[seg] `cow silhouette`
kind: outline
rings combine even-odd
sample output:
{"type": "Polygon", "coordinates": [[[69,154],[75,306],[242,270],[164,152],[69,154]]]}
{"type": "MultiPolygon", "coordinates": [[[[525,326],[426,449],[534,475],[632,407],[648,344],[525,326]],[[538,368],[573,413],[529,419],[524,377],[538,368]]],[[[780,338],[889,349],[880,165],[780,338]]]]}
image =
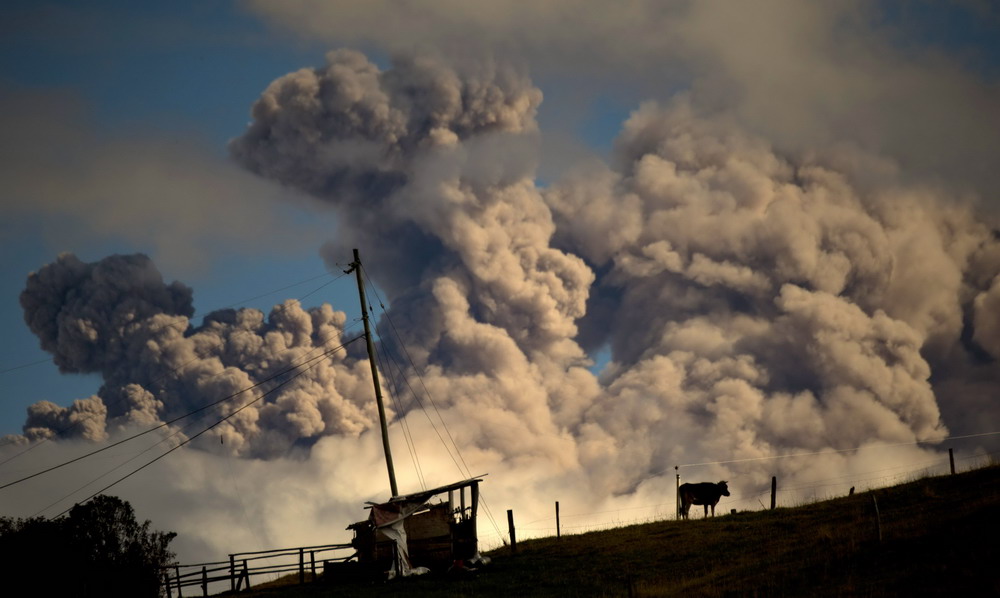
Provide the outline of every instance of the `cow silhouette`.
{"type": "Polygon", "coordinates": [[[703,505],[705,510],[705,517],[708,516],[709,507],[711,507],[712,515],[714,518],[714,510],[719,501],[722,496],[730,496],[726,481],[721,481],[718,483],[688,483],[682,484],[679,488],[679,492],[681,503],[681,517],[687,520],[689,511],[691,505],[703,505]]]}

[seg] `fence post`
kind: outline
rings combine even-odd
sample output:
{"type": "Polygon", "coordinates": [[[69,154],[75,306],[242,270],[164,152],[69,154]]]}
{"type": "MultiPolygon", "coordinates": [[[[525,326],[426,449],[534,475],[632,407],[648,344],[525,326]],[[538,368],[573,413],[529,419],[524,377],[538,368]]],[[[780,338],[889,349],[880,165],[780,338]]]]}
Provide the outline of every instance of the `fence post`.
{"type": "Polygon", "coordinates": [[[235,567],[235,557],[234,553],[229,555],[230,567],[230,571],[231,591],[236,592],[236,581],[235,574],[236,574],[235,567]]]}
{"type": "Polygon", "coordinates": [[[557,539],[561,537],[560,520],[560,510],[559,501],[556,501],[555,504],[556,523],[557,529],[557,539]]]}
{"type": "Polygon", "coordinates": [[[299,583],[300,585],[304,583],[304,548],[299,548],[299,583]]]}
{"type": "Polygon", "coordinates": [[[167,594],[167,598],[172,598],[171,581],[170,583],[169,571],[166,569],[164,569],[163,574],[163,579],[167,594]]]}
{"type": "Polygon", "coordinates": [[[675,466],[676,488],[676,504],[675,519],[680,520],[680,509],[681,501],[679,493],[679,481],[680,479],[678,466],[675,466]]]}
{"type": "Polygon", "coordinates": [[[508,508],[507,514],[512,553],[516,553],[517,549],[516,544],[516,537],[513,516],[513,511],[508,508]]]}
{"type": "Polygon", "coordinates": [[[310,555],[311,567],[312,581],[315,582],[316,580],[316,572],[315,551],[310,550],[310,555]]]}
{"type": "Polygon", "coordinates": [[[249,573],[246,558],[243,561],[243,574],[245,581],[246,589],[249,590],[251,586],[249,573]]]}
{"type": "Polygon", "coordinates": [[[776,476],[772,476],[771,485],[771,498],[770,509],[773,510],[776,508],[776,476]]]}
{"type": "Polygon", "coordinates": [[[202,570],[202,584],[201,584],[203,591],[203,596],[206,597],[208,596],[208,590],[207,567],[203,565],[202,570]]]}
{"type": "Polygon", "coordinates": [[[872,497],[875,511],[877,526],[878,538],[880,545],[883,539],[882,532],[880,516],[876,498],[873,492],[872,497]]]}
{"type": "Polygon", "coordinates": [[[179,569],[179,565],[175,565],[175,571],[178,584],[178,598],[183,598],[182,587],[179,569]]]}
{"type": "Polygon", "coordinates": [[[956,473],[955,469],[955,465],[953,453],[953,449],[949,447],[949,453],[950,469],[952,476],[956,473]]]}

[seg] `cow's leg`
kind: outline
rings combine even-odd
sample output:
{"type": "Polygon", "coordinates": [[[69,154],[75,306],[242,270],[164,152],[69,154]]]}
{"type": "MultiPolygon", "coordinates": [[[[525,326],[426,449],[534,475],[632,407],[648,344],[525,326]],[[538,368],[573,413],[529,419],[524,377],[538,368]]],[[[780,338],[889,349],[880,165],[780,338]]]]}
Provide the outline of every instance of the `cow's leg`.
{"type": "Polygon", "coordinates": [[[712,516],[713,518],[715,514],[714,513],[715,504],[712,504],[711,507],[712,516]]]}
{"type": "Polygon", "coordinates": [[[709,505],[707,503],[704,507],[704,517],[707,518],[708,516],[709,509],[709,505]]]}

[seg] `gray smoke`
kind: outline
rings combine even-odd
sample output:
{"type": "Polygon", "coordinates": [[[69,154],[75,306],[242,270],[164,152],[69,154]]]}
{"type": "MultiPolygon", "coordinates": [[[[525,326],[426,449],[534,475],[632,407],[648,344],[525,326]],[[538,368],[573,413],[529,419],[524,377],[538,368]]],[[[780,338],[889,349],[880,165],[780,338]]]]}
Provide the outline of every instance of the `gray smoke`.
{"type": "Polygon", "coordinates": [[[786,158],[727,119],[700,118],[685,99],[667,105],[645,104],[630,117],[617,144],[617,168],[592,169],[557,184],[545,194],[557,217],[559,245],[585,257],[599,275],[589,313],[579,322],[589,350],[609,343],[615,361],[604,405],[595,406],[598,421],[628,418],[635,378],[642,376],[642,403],[670,405],[652,422],[637,418],[619,422],[614,438],[660,433],[669,439],[628,458],[630,463],[648,461],[651,471],[664,462],[683,462],[692,451],[743,458],[860,446],[872,442],[900,443],[941,439],[951,427],[963,433],[997,429],[995,410],[981,411],[982,399],[955,390],[956,383],[995,378],[991,352],[996,332],[985,306],[994,301],[998,243],[993,231],[968,205],[934,189],[870,182],[887,178],[844,168],[844,155],[786,158]],[[681,448],[676,441],[693,427],[701,439],[681,448]]]}
{"type": "MultiPolygon", "coordinates": [[[[262,176],[308,193],[336,211],[340,230],[322,251],[330,266],[350,260],[350,247],[360,246],[368,274],[387,295],[382,351],[413,363],[422,381],[473,470],[496,473],[496,493],[505,500],[551,499],[550,491],[567,489],[587,506],[661,502],[673,483],[673,465],[712,462],[691,475],[706,479],[731,479],[737,495],[752,496],[776,473],[794,485],[872,469],[876,460],[854,447],[903,443],[901,458],[913,462],[934,456],[932,445],[952,433],[992,431],[1000,424],[989,401],[998,385],[1000,244],[991,224],[962,196],[911,181],[893,160],[848,144],[827,144],[805,151],[781,151],[726,112],[700,112],[687,97],[641,105],[625,123],[610,164],[592,164],[543,189],[535,181],[539,92],[519,70],[490,61],[460,68],[430,57],[398,59],[385,71],[355,51],[334,51],[323,68],[301,70],[274,81],[253,107],[253,123],[230,147],[236,161],[262,176]],[[598,377],[588,356],[608,347],[612,360],[598,377]],[[794,452],[827,453],[806,461],[765,459],[794,452]]],[[[101,372],[106,379],[95,403],[33,407],[31,437],[52,436],[66,422],[86,419],[88,436],[169,417],[246,387],[345,338],[344,315],[327,306],[307,310],[290,300],[266,315],[256,310],[220,311],[191,326],[190,293],[181,285],[164,285],[147,266],[127,268],[113,282],[94,275],[124,260],[85,266],[64,256],[32,278],[76,281],[64,286],[31,283],[23,301],[29,321],[63,368],[101,372]],[[126,298],[132,290],[146,298],[133,309],[126,298]],[[105,431],[94,425],[104,404],[105,431]]],[[[317,459],[328,459],[357,438],[365,481],[373,477],[371,382],[364,363],[338,353],[222,427],[223,446],[240,456],[275,457],[295,446],[313,446],[317,459]]],[[[427,438],[418,396],[403,388],[394,422],[405,420],[427,438]]],[[[434,476],[443,475],[444,459],[435,459],[434,476]]],[[[343,459],[330,468],[347,476],[343,459]]]]}
{"type": "Polygon", "coordinates": [[[649,98],[666,98],[681,90],[690,90],[698,106],[728,111],[780,148],[803,152],[845,141],[870,153],[888,155],[906,166],[906,176],[945,178],[950,184],[992,193],[1000,179],[991,159],[1000,151],[1000,140],[992,133],[1000,128],[1000,92],[991,58],[994,49],[976,41],[995,38],[1000,15],[996,7],[984,2],[962,2],[914,7],[904,0],[804,3],[793,0],[769,0],[735,5],[725,0],[632,0],[627,8],[600,0],[553,0],[533,4],[512,0],[495,0],[487,9],[475,3],[432,0],[415,4],[381,0],[346,0],[335,4],[314,0],[290,0],[280,3],[252,0],[246,5],[265,19],[301,37],[332,45],[374,46],[390,52],[405,53],[430,49],[445,56],[498,55],[530,64],[534,74],[565,89],[557,113],[577,110],[599,98],[623,98],[632,105],[649,98]],[[968,38],[951,35],[945,23],[961,23],[970,29],[968,38]]]}
{"type": "Polygon", "coordinates": [[[21,299],[26,321],[64,372],[100,372],[104,381],[98,395],[63,408],[45,401],[31,406],[24,430],[26,438],[73,437],[102,440],[115,430],[158,424],[233,395],[230,400],[190,421],[178,422],[178,429],[189,435],[244,406],[265,392],[275,391],[219,426],[213,437],[230,453],[268,458],[287,453],[297,446],[309,446],[324,434],[358,435],[371,424],[372,406],[371,373],[342,350],[320,360],[313,359],[345,342],[343,314],[326,305],[305,310],[293,299],[276,306],[267,317],[256,309],[220,310],[207,315],[199,328],[192,325],[191,290],[177,281],[167,285],[146,255],[115,255],[88,265],[70,254],[62,254],[57,261],[30,275],[21,299]]]}
{"type": "MultiPolygon", "coordinates": [[[[429,141],[422,126],[396,128],[392,143],[365,118],[331,119],[334,107],[352,116],[373,97],[408,114],[431,112],[413,108],[412,97],[436,98],[430,90],[397,101],[394,80],[428,81],[410,73],[420,61],[404,61],[382,74],[372,65],[338,70],[343,53],[331,53],[328,68],[278,79],[255,107],[256,123],[233,145],[235,157],[250,167],[332,203],[343,218],[343,238],[360,235],[377,245],[371,269],[389,293],[393,317],[435,392],[462,424],[459,437],[468,446],[499,451],[510,461],[545,458],[567,471],[581,467],[599,492],[628,493],[672,464],[716,458],[748,459],[798,451],[841,450],[872,443],[935,442],[949,433],[941,412],[964,413],[963,397],[934,393],[932,361],[945,357],[968,364],[990,344],[969,331],[996,273],[993,233],[966,204],[941,191],[904,182],[891,162],[843,146],[786,157],[726,116],[703,117],[682,96],[666,107],[646,103],[630,117],[617,144],[614,166],[592,166],[544,190],[535,187],[530,164],[509,161],[510,146],[525,141],[510,133],[534,131],[532,101],[519,104],[530,111],[506,129],[451,127],[447,145],[429,141]],[[381,147],[377,162],[294,160],[280,171],[259,169],[277,146],[293,155],[336,156],[335,147],[381,147]],[[349,89],[360,69],[369,83],[350,105],[325,101],[324,89],[349,89]],[[613,362],[599,382],[586,369],[586,353],[609,345],[613,362]],[[373,171],[393,173],[392,184],[343,189],[344,182],[371,182],[373,171]],[[504,426],[529,430],[514,442],[504,426]]],[[[343,260],[348,248],[339,240],[324,249],[329,261],[343,260]]],[[[512,78],[524,97],[525,82],[512,78]]],[[[490,110],[509,108],[499,100],[490,110]]]]}
{"type": "MultiPolygon", "coordinates": [[[[576,333],[575,320],[582,316],[593,275],[580,259],[550,246],[555,229],[550,212],[533,181],[534,160],[529,149],[536,127],[533,117],[541,93],[510,68],[488,64],[464,74],[431,59],[400,60],[384,73],[355,52],[330,52],[327,68],[295,73],[273,83],[254,107],[255,120],[247,134],[232,143],[234,156],[244,164],[286,184],[299,186],[336,206],[342,219],[340,235],[323,250],[329,262],[344,261],[349,245],[362,239],[366,261],[378,284],[387,290],[398,330],[419,367],[429,369],[428,382],[446,407],[476,410],[485,423],[494,415],[547,435],[565,434],[554,423],[549,389],[559,387],[569,368],[584,368],[588,359],[571,339],[576,333]],[[340,148],[375,148],[374,159],[351,163],[341,158],[340,148]],[[267,167],[274,151],[324,158],[281,161],[281,170],[267,167]],[[351,95],[328,90],[365,90],[351,95]],[[548,368],[554,368],[557,378],[546,379],[548,368]]],[[[575,457],[562,446],[539,437],[524,444],[570,461],[575,457]]],[[[470,442],[496,447],[495,434],[469,426],[470,442]]]]}
{"type": "Polygon", "coordinates": [[[55,362],[62,372],[99,372],[108,374],[126,359],[126,354],[132,349],[123,342],[129,331],[157,314],[188,316],[193,314],[190,289],[177,281],[166,286],[152,261],[144,255],[112,256],[93,264],[84,263],[71,254],[62,254],[55,262],[30,275],[20,300],[28,326],[39,338],[43,349],[53,354],[55,362]]]}

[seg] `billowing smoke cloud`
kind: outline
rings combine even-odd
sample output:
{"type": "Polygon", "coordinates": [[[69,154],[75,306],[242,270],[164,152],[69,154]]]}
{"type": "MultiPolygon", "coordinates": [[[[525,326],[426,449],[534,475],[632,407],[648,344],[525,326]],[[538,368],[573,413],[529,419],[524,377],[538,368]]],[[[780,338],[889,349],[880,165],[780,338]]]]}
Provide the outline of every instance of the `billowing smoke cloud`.
{"type": "Polygon", "coordinates": [[[221,310],[207,315],[199,328],[192,327],[192,290],[177,281],[167,285],[146,255],[113,255],[90,265],[69,254],[65,255],[31,275],[21,297],[26,321],[63,372],[100,373],[105,381],[98,394],[64,409],[46,401],[31,406],[24,432],[29,439],[81,436],[93,440],[105,440],[112,431],[167,421],[231,396],[230,400],[193,421],[182,421],[177,425],[189,435],[248,404],[265,392],[269,395],[242,410],[217,428],[216,437],[227,452],[266,458],[286,454],[297,446],[308,446],[325,434],[356,436],[370,425],[373,399],[370,371],[343,351],[328,352],[343,344],[345,315],[326,305],[304,311],[295,299],[276,306],[268,316],[255,309],[221,310]]]}
{"type": "MultiPolygon", "coordinates": [[[[254,107],[255,123],[232,145],[234,156],[250,168],[333,202],[344,220],[339,236],[323,250],[329,262],[343,261],[352,243],[364,240],[366,263],[388,293],[404,341],[419,367],[428,369],[428,385],[445,405],[481,414],[466,428],[469,442],[506,451],[494,432],[478,429],[497,417],[516,428],[525,425],[538,434],[522,446],[571,464],[575,458],[565,430],[554,424],[550,390],[562,386],[568,370],[583,369],[587,357],[572,340],[594,276],[581,259],[550,246],[555,229],[551,215],[532,179],[534,163],[529,149],[536,127],[533,116],[542,94],[511,68],[490,63],[463,73],[432,59],[400,60],[384,73],[357,52],[330,52],[326,68],[300,71],[274,82],[254,107]],[[273,153],[318,158],[274,162],[273,153]],[[548,380],[549,368],[559,375],[548,380]]],[[[574,393],[568,388],[554,395],[574,393]]]]}
{"type": "Polygon", "coordinates": [[[987,2],[914,3],[903,0],[804,3],[793,0],[771,0],[733,5],[725,0],[635,0],[626,8],[599,0],[552,0],[542,3],[498,0],[485,7],[472,3],[436,0],[412,4],[381,0],[349,0],[333,4],[319,0],[291,0],[279,3],[251,0],[246,6],[270,21],[303,37],[335,45],[373,46],[401,53],[430,48],[444,56],[501,55],[530,64],[535,74],[572,91],[562,93],[558,113],[591,104],[597,98],[623,98],[629,102],[672,95],[679,89],[689,89],[700,108],[729,111],[782,150],[806,151],[842,141],[903,162],[906,176],[944,177],[952,183],[990,193],[1000,181],[991,157],[1000,152],[1000,142],[992,132],[1000,129],[1000,89],[997,85],[994,51],[974,41],[995,39],[1000,12],[987,2]],[[967,35],[953,36],[944,22],[960,28],[967,35]]]}
{"type": "MultiPolygon", "coordinates": [[[[734,459],[765,457],[790,451],[840,450],[874,442],[934,442],[949,433],[932,380],[932,359],[982,353],[968,333],[974,298],[988,291],[996,266],[982,256],[996,250],[992,232],[966,206],[941,192],[902,183],[890,163],[839,147],[787,158],[727,117],[705,118],[682,97],[666,107],[648,103],[633,114],[619,139],[615,167],[592,168],[542,191],[534,185],[530,166],[505,162],[513,133],[533,131],[529,113],[508,127],[472,129],[441,124],[443,145],[412,124],[397,130],[392,143],[365,119],[349,118],[335,127],[323,104],[324,89],[353,89],[357,71],[366,72],[367,92],[342,109],[348,114],[374,113],[365,97],[379,97],[385,113],[424,114],[411,106],[415,92],[399,97],[397,80],[424,80],[411,72],[420,61],[402,61],[383,73],[350,53],[354,69],[344,72],[344,53],[332,53],[327,68],[297,73],[276,81],[255,107],[256,123],[233,147],[236,157],[253,169],[328,199],[345,219],[344,231],[387,243],[373,262],[390,294],[394,317],[437,393],[460,418],[463,443],[500,452],[510,461],[544,457],[565,470],[582,469],[599,492],[627,493],[673,464],[724,456],[734,459]],[[379,147],[380,161],[350,167],[334,158],[328,170],[305,158],[281,173],[261,167],[275,147],[289,148],[290,155],[331,156],[344,146],[379,147]],[[585,354],[608,344],[614,361],[600,383],[585,369],[585,354]],[[371,170],[394,173],[392,183],[344,191],[341,181],[372,181],[371,170]],[[504,424],[533,431],[513,442],[497,430],[504,424]],[[334,172],[336,185],[313,184],[334,172]],[[358,214],[357,197],[368,199],[358,214]]],[[[507,113],[513,92],[499,93],[491,112],[507,113]]],[[[325,253],[332,262],[348,253],[346,245],[331,242],[325,253]]],[[[496,70],[470,71],[475,90],[496,70]]],[[[963,412],[961,397],[948,396],[953,412],[963,412]]],[[[456,73],[454,96],[466,95],[456,73]]]]}
{"type": "MultiPolygon", "coordinates": [[[[887,178],[849,169],[843,155],[794,159],[777,155],[767,143],[724,119],[704,120],[681,98],[668,105],[645,104],[631,116],[617,144],[617,168],[590,169],[551,188],[546,195],[557,217],[559,244],[585,257],[599,275],[588,313],[580,322],[587,349],[610,345],[614,359],[604,404],[593,411],[599,421],[620,421],[612,438],[654,438],[652,446],[628,457],[633,466],[655,471],[664,462],[684,462],[724,454],[735,460],[852,447],[872,442],[902,443],[943,438],[949,428],[965,432],[996,430],[995,410],[981,411],[982,403],[955,387],[957,380],[992,378],[992,359],[982,359],[992,334],[982,315],[997,272],[995,233],[965,205],[936,191],[870,182],[887,178]],[[627,418],[630,404],[656,406],[655,419],[627,418]]],[[[829,476],[833,470],[822,466],[814,473],[829,476]]]]}
{"type": "MultiPolygon", "coordinates": [[[[971,415],[1000,383],[993,368],[1000,349],[996,316],[1000,242],[972,205],[937,188],[908,183],[891,161],[840,143],[787,154],[739,124],[730,111],[706,116],[683,95],[666,104],[643,103],[624,124],[611,165],[593,164],[543,189],[535,183],[538,91],[521,71],[495,62],[457,67],[433,58],[400,58],[385,71],[355,51],[334,51],[323,67],[298,71],[274,81],[253,108],[254,122],[230,147],[235,160],[255,173],[309,193],[336,210],[340,229],[322,252],[331,265],[349,260],[351,246],[361,246],[367,271],[388,297],[382,350],[410,358],[460,449],[473,472],[489,471],[493,495],[507,501],[549,500],[556,488],[592,509],[671,501],[673,466],[712,461],[691,476],[731,480],[736,495],[752,496],[776,473],[792,484],[846,476],[876,468],[864,445],[895,443],[910,462],[931,458],[934,450],[915,447],[958,433],[997,429],[996,410],[971,415]],[[608,347],[612,360],[598,378],[589,355],[608,347]],[[807,461],[764,459],[799,452],[827,454],[807,461]]],[[[58,426],[79,419],[91,439],[132,424],[162,420],[254,384],[345,339],[344,316],[327,306],[305,310],[291,300],[265,316],[256,310],[221,311],[191,326],[190,292],[180,284],[165,285],[144,258],[115,256],[93,266],[65,256],[31,277],[23,301],[28,321],[65,370],[102,372],[106,381],[98,396],[65,409],[36,404],[24,433],[33,439],[58,434],[58,426]]],[[[222,447],[241,456],[275,458],[302,444],[351,485],[345,454],[357,459],[365,487],[326,487],[332,504],[369,494],[375,453],[371,387],[365,364],[338,352],[224,426],[222,447]]],[[[399,414],[425,437],[418,397],[403,389],[399,414]]],[[[435,460],[431,478],[449,477],[435,460]]]]}

